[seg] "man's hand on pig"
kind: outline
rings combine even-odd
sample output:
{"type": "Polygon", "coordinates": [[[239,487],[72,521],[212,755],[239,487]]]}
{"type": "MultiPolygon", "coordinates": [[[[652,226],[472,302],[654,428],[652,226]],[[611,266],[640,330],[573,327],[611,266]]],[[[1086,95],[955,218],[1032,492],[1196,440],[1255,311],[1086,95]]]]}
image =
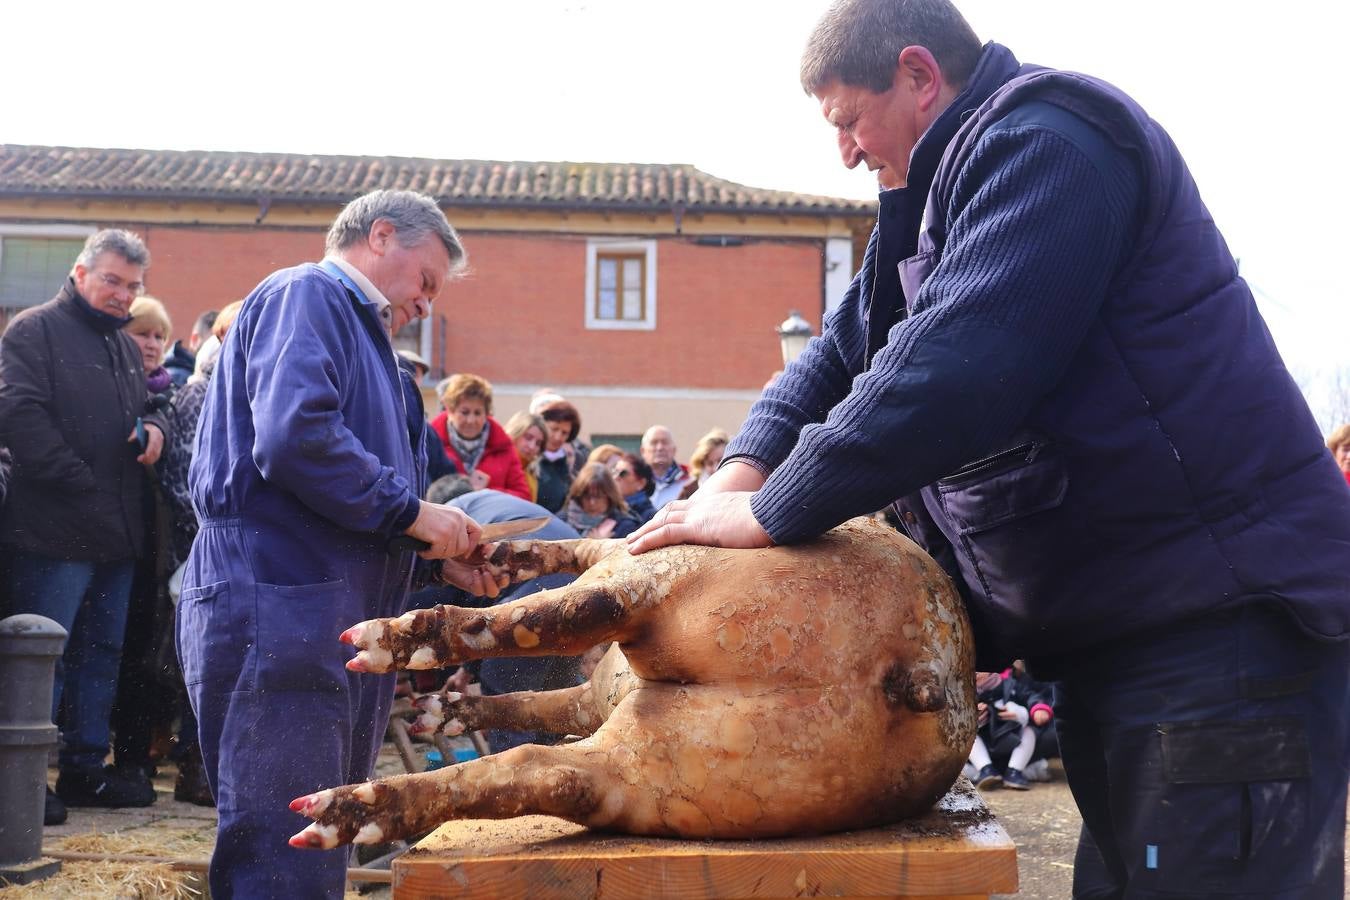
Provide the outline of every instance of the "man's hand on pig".
{"type": "Polygon", "coordinates": [[[773,541],[754,517],[750,504],[753,493],[716,491],[706,494],[702,487],[688,500],[671,502],[662,507],[653,518],[627,538],[630,553],[637,554],[673,544],[695,544],[728,548],[749,549],[773,546],[773,541]]]}

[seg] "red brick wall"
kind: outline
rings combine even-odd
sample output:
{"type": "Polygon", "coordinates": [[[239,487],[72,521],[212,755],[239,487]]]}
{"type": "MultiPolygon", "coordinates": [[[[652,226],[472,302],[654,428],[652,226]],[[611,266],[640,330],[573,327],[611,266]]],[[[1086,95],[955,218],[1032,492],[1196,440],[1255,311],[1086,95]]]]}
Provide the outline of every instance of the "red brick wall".
{"type": "MultiPolygon", "coordinates": [[[[435,315],[447,319],[444,358],[449,371],[472,371],[496,382],[756,389],[782,364],[774,329],[794,307],[819,331],[823,274],[819,241],[749,241],[738,247],[705,247],[676,236],[657,240],[657,328],[652,331],[587,331],[584,322],[586,242],[582,237],[463,232],[471,263],[469,276],[451,284],[437,301],[435,315]]],[[[245,296],[270,271],[322,256],[322,232],[141,226],[154,258],[148,281],[150,291],[166,303],[181,338],[199,313],[245,296]]],[[[434,324],[433,366],[441,359],[439,322],[434,324]]]]}
{"type": "Polygon", "coordinates": [[[320,231],[292,231],[277,229],[231,229],[148,226],[130,226],[145,239],[151,252],[152,264],[147,277],[147,291],[164,302],[173,321],[175,338],[185,338],[199,314],[208,309],[217,309],[248,294],[267,275],[275,270],[322,257],[324,233],[320,231]]]}

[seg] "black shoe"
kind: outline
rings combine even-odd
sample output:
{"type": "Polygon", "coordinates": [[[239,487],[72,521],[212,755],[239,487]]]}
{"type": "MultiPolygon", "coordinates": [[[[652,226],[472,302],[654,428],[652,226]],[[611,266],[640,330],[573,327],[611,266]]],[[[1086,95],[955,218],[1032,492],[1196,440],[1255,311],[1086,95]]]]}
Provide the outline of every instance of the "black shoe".
{"type": "Polygon", "coordinates": [[[1003,776],[1002,781],[1002,787],[1022,791],[1030,790],[1031,786],[1028,779],[1021,770],[1013,767],[1008,767],[1003,776]]]}
{"type": "Polygon", "coordinates": [[[53,826],[65,823],[68,815],[66,806],[49,786],[46,790],[43,826],[53,826]]]}
{"type": "Polygon", "coordinates": [[[194,745],[185,751],[178,765],[178,774],[174,788],[174,800],[207,807],[215,807],[215,802],[210,790],[199,748],[194,745]]]}
{"type": "Polygon", "coordinates": [[[58,778],[55,792],[68,806],[81,807],[89,806],[115,808],[149,806],[155,802],[156,795],[153,787],[144,773],[133,770],[117,770],[110,765],[99,769],[63,769],[58,778]]]}
{"type": "Polygon", "coordinates": [[[991,763],[983,767],[972,781],[978,789],[989,789],[998,788],[1004,781],[1003,777],[991,763]]]}

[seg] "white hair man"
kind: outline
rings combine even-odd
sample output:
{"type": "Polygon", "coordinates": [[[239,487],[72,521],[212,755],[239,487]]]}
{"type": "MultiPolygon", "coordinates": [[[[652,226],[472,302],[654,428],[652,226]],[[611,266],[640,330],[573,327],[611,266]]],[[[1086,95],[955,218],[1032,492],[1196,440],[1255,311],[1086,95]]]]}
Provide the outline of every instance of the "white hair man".
{"type": "Polygon", "coordinates": [[[671,430],[664,425],[652,425],[643,435],[640,449],[642,457],[652,469],[654,489],[650,497],[653,508],[658,511],[667,503],[678,498],[688,480],[688,470],[676,461],[677,447],[671,430]]]}
{"type": "Polygon", "coordinates": [[[218,897],[342,896],[346,866],[342,853],[304,854],[287,847],[287,838],[304,823],[286,808],[291,798],[318,788],[366,779],[374,762],[392,702],[393,678],[357,675],[345,668],[353,652],[337,640],[344,627],[366,619],[401,613],[412,580],[433,576],[494,597],[498,588],[480,572],[450,562],[418,563],[398,539],[405,535],[431,545],[422,558],[437,561],[462,555],[477,543],[480,528],[459,509],[421,502],[426,460],[423,422],[411,380],[399,366],[390,338],[406,323],[424,316],[466,256],[457,236],[432,198],[405,191],[377,191],[354,200],[340,213],[329,233],[325,260],[272,273],[246,298],[226,338],[204,403],[189,480],[201,525],[186,567],[178,620],[179,653],[198,723],[203,759],[221,818],[210,873],[211,893],[218,897]]]}

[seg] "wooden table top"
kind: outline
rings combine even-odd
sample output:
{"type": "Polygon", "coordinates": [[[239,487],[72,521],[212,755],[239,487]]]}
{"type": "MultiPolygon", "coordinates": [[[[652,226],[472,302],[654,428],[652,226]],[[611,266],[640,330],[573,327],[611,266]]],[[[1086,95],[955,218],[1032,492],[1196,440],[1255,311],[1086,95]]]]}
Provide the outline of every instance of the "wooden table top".
{"type": "Polygon", "coordinates": [[[394,897],[399,900],[418,898],[682,898],[781,898],[798,896],[972,898],[1017,891],[1015,846],[970,783],[962,777],[932,811],[919,818],[880,828],[817,837],[747,841],[698,841],[605,834],[553,817],[529,816],[506,820],[463,820],[446,823],[393,863],[394,897]]]}

